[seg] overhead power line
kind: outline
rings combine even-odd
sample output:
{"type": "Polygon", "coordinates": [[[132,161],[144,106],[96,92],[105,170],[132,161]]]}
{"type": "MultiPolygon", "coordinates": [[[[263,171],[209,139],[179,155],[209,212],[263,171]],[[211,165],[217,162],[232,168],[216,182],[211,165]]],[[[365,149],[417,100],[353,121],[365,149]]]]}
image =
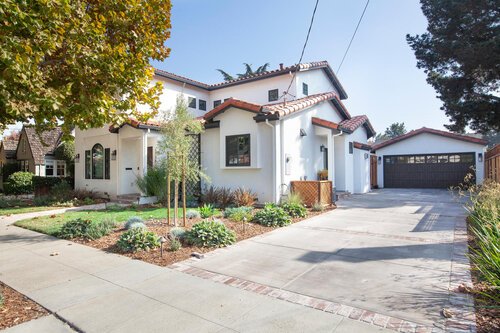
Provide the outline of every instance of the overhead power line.
{"type": "Polygon", "coordinates": [[[365,13],[368,6],[370,0],[367,0],[367,1],[364,8],[362,13],[358,21],[357,25],[353,34],[346,50],[341,61],[337,70],[336,72],[337,76],[347,55],[353,41],[360,25],[365,13]]]}
{"type": "MultiPolygon", "coordinates": [[[[298,67],[302,61],[303,57],[308,41],[314,21],[315,16],[317,9],[319,1],[320,0],[316,0],[315,6],[312,15],[310,23],[307,34],[301,53],[300,58],[297,64],[298,67]]],[[[298,68],[297,67],[290,82],[288,87],[284,93],[283,92],[283,97],[285,97],[285,102],[286,100],[286,95],[288,95],[289,90],[296,76],[296,74],[298,70],[298,68]]]]}

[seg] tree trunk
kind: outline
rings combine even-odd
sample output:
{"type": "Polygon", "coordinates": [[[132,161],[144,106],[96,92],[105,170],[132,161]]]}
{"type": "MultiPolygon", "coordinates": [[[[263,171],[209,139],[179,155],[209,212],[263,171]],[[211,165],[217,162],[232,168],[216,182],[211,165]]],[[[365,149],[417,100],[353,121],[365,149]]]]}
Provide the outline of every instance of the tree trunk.
{"type": "Polygon", "coordinates": [[[178,195],[178,191],[179,183],[177,179],[174,182],[175,186],[174,191],[174,207],[173,218],[174,226],[177,227],[177,218],[178,204],[178,200],[179,196],[178,195]]]}
{"type": "Polygon", "coordinates": [[[186,227],[186,169],[185,156],[183,156],[182,161],[182,190],[183,210],[183,226],[186,227]]]}

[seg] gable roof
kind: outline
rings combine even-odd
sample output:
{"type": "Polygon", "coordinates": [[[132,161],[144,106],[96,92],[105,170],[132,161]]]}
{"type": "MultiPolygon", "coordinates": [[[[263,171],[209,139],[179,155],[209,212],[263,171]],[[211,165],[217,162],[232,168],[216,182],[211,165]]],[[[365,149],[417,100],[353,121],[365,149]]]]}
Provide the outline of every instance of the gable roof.
{"type": "Polygon", "coordinates": [[[338,130],[342,130],[341,126],[338,124],[334,122],[323,119],[316,117],[312,117],[311,120],[313,125],[314,125],[330,129],[338,130]]]}
{"type": "Polygon", "coordinates": [[[172,73],[164,71],[159,69],[155,69],[155,74],[161,77],[168,78],[183,83],[187,84],[210,91],[232,86],[263,79],[290,73],[291,72],[298,72],[319,69],[323,69],[332,84],[338,92],[340,99],[345,99],[348,97],[346,92],[327,61],[319,61],[315,62],[301,63],[286,67],[280,66],[280,68],[249,76],[215,84],[208,84],[197,81],[172,73]]]}
{"type": "Polygon", "coordinates": [[[417,130],[413,130],[405,134],[380,143],[373,146],[373,149],[376,150],[396,143],[402,141],[420,134],[426,133],[431,134],[437,135],[449,138],[463,141],[482,145],[486,145],[487,141],[483,139],[466,135],[463,135],[434,129],[423,127],[417,130]]]}
{"type": "Polygon", "coordinates": [[[0,146],[1,148],[2,146],[5,153],[5,157],[9,159],[14,158],[15,158],[17,145],[19,140],[19,136],[15,138],[5,138],[1,141],[0,146]]]}
{"type": "Polygon", "coordinates": [[[22,131],[21,136],[25,133],[34,159],[35,165],[44,164],[45,159],[45,155],[49,154],[53,154],[55,150],[61,142],[62,133],[62,129],[59,127],[49,130],[44,131],[40,133],[37,133],[34,127],[28,126],[24,126],[22,131]]]}
{"type": "Polygon", "coordinates": [[[118,133],[120,128],[121,128],[126,125],[128,125],[134,128],[139,129],[145,129],[160,130],[161,128],[161,123],[158,121],[154,119],[149,119],[146,121],[142,122],[133,117],[129,117],[127,120],[119,125],[110,125],[108,130],[112,133],[118,133]]]}
{"type": "Polygon", "coordinates": [[[342,128],[346,129],[352,133],[353,132],[358,128],[363,125],[365,128],[368,134],[368,138],[374,136],[376,133],[367,116],[365,115],[358,115],[360,116],[355,116],[349,119],[344,120],[339,124],[342,128]]]}

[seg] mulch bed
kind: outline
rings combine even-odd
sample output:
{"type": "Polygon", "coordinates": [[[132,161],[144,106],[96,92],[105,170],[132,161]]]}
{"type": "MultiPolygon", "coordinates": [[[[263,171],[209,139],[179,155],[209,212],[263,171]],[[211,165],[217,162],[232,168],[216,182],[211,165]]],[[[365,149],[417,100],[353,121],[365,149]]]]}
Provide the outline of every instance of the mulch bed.
{"type": "MultiPolygon", "coordinates": [[[[214,250],[214,248],[208,248],[198,247],[187,244],[183,244],[182,248],[175,252],[169,251],[168,242],[164,244],[163,258],[159,248],[148,251],[142,251],[134,253],[129,253],[121,251],[116,245],[116,243],[125,229],[121,228],[114,230],[112,233],[97,240],[89,240],[75,239],[74,241],[79,243],[106,251],[123,255],[135,259],[161,266],[167,266],[190,258],[193,252],[206,253],[214,250]]],[[[253,223],[234,222],[218,216],[217,219],[222,221],[227,227],[236,233],[237,242],[271,231],[278,227],[268,227],[253,223]]],[[[159,235],[167,235],[172,226],[166,226],[166,219],[160,220],[152,220],[145,222],[149,230],[159,235]]],[[[326,208],[323,212],[315,212],[308,210],[308,214],[306,218],[296,218],[292,219],[292,224],[300,221],[323,213],[334,209],[336,207],[326,208]]],[[[190,229],[195,224],[203,220],[202,218],[186,220],[186,229],[190,229]]],[[[178,221],[178,225],[182,227],[182,217],[178,221]]]]}
{"type": "Polygon", "coordinates": [[[48,311],[44,308],[30,299],[4,284],[0,281],[0,292],[4,297],[3,305],[0,305],[0,330],[10,327],[47,315],[48,311]]]}
{"type": "MultiPolygon", "coordinates": [[[[474,296],[476,315],[477,333],[496,333],[500,332],[500,304],[496,303],[490,298],[486,297],[481,293],[491,293],[491,288],[481,280],[479,271],[474,267],[474,263],[471,262],[472,281],[474,289],[466,291],[474,296]]],[[[470,230],[469,229],[468,243],[471,248],[476,248],[475,240],[470,230]]],[[[496,292],[500,294],[500,291],[496,292]]]]}

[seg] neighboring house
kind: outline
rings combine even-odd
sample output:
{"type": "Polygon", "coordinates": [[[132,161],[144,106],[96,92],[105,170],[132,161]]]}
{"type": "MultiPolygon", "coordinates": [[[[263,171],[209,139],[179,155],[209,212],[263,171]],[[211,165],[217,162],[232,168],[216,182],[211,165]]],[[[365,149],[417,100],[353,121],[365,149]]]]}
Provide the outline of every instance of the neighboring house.
{"type": "Polygon", "coordinates": [[[377,156],[377,182],[379,187],[404,188],[445,188],[458,185],[463,182],[466,175],[470,173],[475,177],[476,183],[482,183],[484,176],[484,157],[487,141],[477,137],[452,133],[423,127],[419,129],[372,146],[377,156]]]}
{"type": "MultiPolygon", "coordinates": [[[[214,185],[234,188],[242,186],[256,192],[260,202],[278,201],[283,193],[287,193],[291,181],[303,179],[316,180],[318,171],[328,169],[328,179],[332,180],[337,191],[347,191],[353,193],[364,193],[370,190],[370,161],[367,140],[376,134],[366,116],[351,116],[341,101],[347,98],[346,92],[326,61],[321,61],[285,67],[244,78],[212,85],[206,84],[157,69],[154,80],[163,82],[160,111],[169,112],[175,108],[176,98],[181,93],[185,95],[190,111],[204,122],[206,130],[200,137],[200,159],[202,167],[214,185]],[[295,76],[287,96],[283,94],[289,86],[294,72],[295,76]]],[[[136,177],[145,173],[155,160],[156,148],[160,136],[158,122],[152,121],[141,123],[131,119],[120,127],[106,127],[75,132],[76,157],[75,162],[75,186],[116,196],[137,193],[136,177]]]]}
{"type": "MultiPolygon", "coordinates": [[[[4,190],[3,189],[3,178],[4,166],[7,164],[11,164],[16,162],[16,150],[18,142],[18,135],[13,137],[8,137],[3,139],[0,143],[0,189],[4,190]]],[[[6,176],[10,173],[6,173],[5,177],[6,176]]]]}
{"type": "Polygon", "coordinates": [[[62,131],[59,127],[39,133],[37,133],[34,127],[25,125],[21,131],[16,151],[16,159],[21,171],[25,171],[30,172],[38,176],[55,177],[62,177],[66,176],[66,162],[61,160],[56,160],[54,154],[56,148],[60,145],[62,136],[62,131]]]}

